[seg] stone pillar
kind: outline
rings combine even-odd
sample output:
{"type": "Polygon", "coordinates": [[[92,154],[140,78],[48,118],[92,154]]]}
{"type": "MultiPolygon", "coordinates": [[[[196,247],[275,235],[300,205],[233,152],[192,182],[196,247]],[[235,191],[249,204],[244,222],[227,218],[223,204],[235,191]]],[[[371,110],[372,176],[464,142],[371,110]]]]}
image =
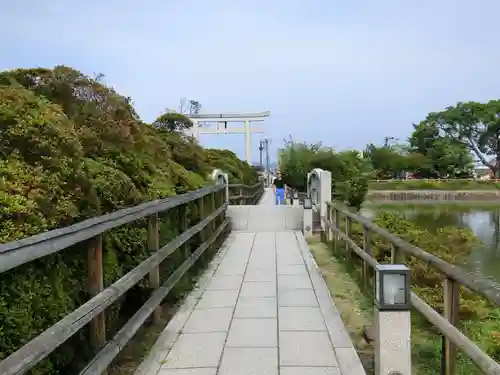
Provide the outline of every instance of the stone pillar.
{"type": "Polygon", "coordinates": [[[229,189],[228,187],[229,183],[228,178],[228,174],[219,169],[215,169],[212,173],[212,178],[216,183],[217,184],[224,184],[225,186],[225,196],[226,202],[229,202],[229,189]]]}
{"type": "Polygon", "coordinates": [[[312,209],[305,209],[304,207],[303,212],[303,232],[305,239],[309,238],[313,236],[313,220],[312,209]]]}
{"type": "Polygon", "coordinates": [[[375,375],[388,375],[392,374],[411,375],[411,315],[410,311],[381,311],[375,307],[375,320],[376,330],[375,337],[376,341],[375,350],[375,375]]]}
{"type": "Polygon", "coordinates": [[[331,184],[331,172],[329,171],[321,170],[320,175],[319,183],[320,187],[320,195],[319,199],[320,203],[320,209],[321,227],[324,231],[326,227],[324,221],[327,217],[327,211],[328,209],[327,202],[331,202],[332,193],[331,184]]]}
{"type": "Polygon", "coordinates": [[[247,119],[244,123],[245,137],[245,155],[247,163],[251,165],[252,164],[251,155],[251,132],[250,123],[247,119]]]}

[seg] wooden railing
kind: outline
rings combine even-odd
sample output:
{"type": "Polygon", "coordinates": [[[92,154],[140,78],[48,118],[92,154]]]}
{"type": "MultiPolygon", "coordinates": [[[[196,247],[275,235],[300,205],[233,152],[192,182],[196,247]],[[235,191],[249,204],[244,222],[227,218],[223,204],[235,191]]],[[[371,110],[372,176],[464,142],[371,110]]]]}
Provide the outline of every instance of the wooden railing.
{"type": "Polygon", "coordinates": [[[254,185],[234,184],[229,184],[229,201],[231,205],[253,205],[257,204],[260,200],[263,194],[264,190],[264,181],[260,181],[254,185]]]}
{"type": "Polygon", "coordinates": [[[65,228],[54,230],[14,242],[0,245],[0,273],[4,272],[37,259],[60,251],[73,245],[86,241],[88,245],[89,292],[93,297],[3,360],[0,364],[0,374],[5,375],[24,374],[40,362],[81,329],[89,323],[91,341],[98,352],[91,362],[81,371],[80,375],[100,374],[106,371],[108,366],[124,347],[152,313],[155,321],[159,320],[159,305],[182,277],[204,253],[209,248],[213,250],[228,227],[230,220],[224,216],[228,205],[225,198],[225,186],[215,185],[170,198],[152,201],[105,215],[89,219],[65,228]],[[147,243],[150,256],[108,287],[103,288],[102,237],[104,232],[143,219],[147,219],[147,243]],[[107,308],[138,283],[147,275],[151,293],[148,300],[142,306],[122,327],[112,338],[106,338],[105,314],[107,308]],[[158,221],[158,215],[174,208],[178,208],[178,235],[165,246],[160,247],[158,221]],[[160,285],[160,264],[180,249],[184,254],[181,265],[160,285]],[[188,212],[187,205],[197,205],[199,219],[197,223],[188,228],[188,212]],[[195,249],[189,249],[187,243],[195,236],[199,236],[199,246],[195,249]]]}
{"type": "Polygon", "coordinates": [[[368,220],[349,211],[340,205],[329,203],[325,223],[327,240],[333,241],[335,247],[340,239],[345,245],[345,253],[348,258],[355,254],[362,260],[361,281],[367,292],[373,287],[374,279],[374,268],[378,263],[373,254],[370,235],[375,234],[389,243],[391,251],[389,263],[408,264],[408,258],[412,257],[429,265],[444,276],[444,307],[443,316],[426,303],[422,298],[412,292],[411,301],[413,308],[421,314],[443,337],[442,364],[441,374],[448,375],[456,375],[456,367],[457,347],[485,374],[492,375],[500,375],[500,365],[490,357],[458,329],[460,302],[460,285],[483,297],[495,306],[500,306],[500,291],[494,287],[486,280],[468,273],[457,266],[448,263],[432,254],[414,246],[368,220]],[[356,222],[362,229],[361,247],[353,240],[353,226],[356,222]]]}

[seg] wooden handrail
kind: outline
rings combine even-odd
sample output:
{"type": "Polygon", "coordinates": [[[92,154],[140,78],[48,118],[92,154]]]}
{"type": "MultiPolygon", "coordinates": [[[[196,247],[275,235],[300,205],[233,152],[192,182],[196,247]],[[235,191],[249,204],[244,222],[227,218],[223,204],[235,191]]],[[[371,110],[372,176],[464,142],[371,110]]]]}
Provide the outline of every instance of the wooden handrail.
{"type": "Polygon", "coordinates": [[[257,183],[253,185],[237,184],[228,184],[229,188],[241,188],[250,189],[254,189],[258,187],[263,185],[262,181],[257,183]]]}
{"type": "Polygon", "coordinates": [[[222,185],[212,185],[195,191],[168,198],[145,203],[97,217],[88,219],[67,227],[53,230],[16,241],[0,245],[0,273],[31,261],[62,250],[70,246],[96,236],[108,230],[124,225],[153,214],[162,212],[193,201],[223,189],[222,185]]]}
{"type": "Polygon", "coordinates": [[[230,195],[228,199],[233,204],[251,204],[249,205],[255,204],[258,202],[264,191],[264,186],[263,181],[259,181],[259,182],[253,185],[237,184],[228,184],[229,190],[233,189],[238,191],[238,193],[234,195],[230,195]],[[255,190],[252,194],[244,193],[249,192],[255,190]]]}
{"type": "Polygon", "coordinates": [[[385,229],[376,225],[369,220],[353,213],[342,207],[336,204],[328,202],[327,204],[343,214],[367,228],[373,232],[380,235],[393,244],[400,250],[432,266],[440,271],[449,278],[458,282],[462,285],[482,296],[498,306],[500,306],[500,291],[492,285],[489,281],[482,277],[470,274],[458,266],[449,263],[436,256],[421,249],[405,241],[399,237],[394,235],[385,229]]]}
{"type": "MultiPolygon", "coordinates": [[[[150,256],[118,280],[106,288],[102,289],[102,262],[97,262],[90,267],[101,279],[101,287],[97,286],[92,298],[0,362],[0,375],[17,375],[24,374],[45,358],[88,323],[99,321],[104,323],[96,328],[104,331],[100,341],[101,350],[80,374],[101,374],[149,317],[157,308],[165,297],[195,262],[218,238],[228,226],[230,219],[225,219],[216,229],[214,222],[227,208],[228,204],[223,197],[225,189],[224,185],[214,185],[177,196],[146,203],[109,214],[86,220],[72,226],[51,231],[25,239],[0,245],[0,273],[44,256],[57,252],[77,243],[91,239],[100,239],[103,232],[146,217],[152,223],[157,223],[158,213],[196,201],[201,202],[200,207],[204,207],[203,203],[206,198],[211,198],[210,212],[197,223],[180,234],[163,247],[158,248],[158,225],[148,225],[148,236],[152,239],[150,256]],[[153,290],[152,294],[146,302],[118,332],[112,340],[105,341],[104,311],[121,296],[133,287],[149,273],[150,286],[153,290]],[[201,233],[207,227],[213,229],[211,236],[200,244],[168,278],[162,286],[159,285],[158,266],[167,258],[197,234],[201,233]]],[[[102,248],[91,241],[93,245],[89,254],[101,253],[102,248]]],[[[89,263],[94,260],[89,255],[89,263]]]]}
{"type": "Polygon", "coordinates": [[[363,284],[369,284],[369,278],[366,270],[367,266],[373,268],[379,263],[371,254],[368,233],[371,231],[383,237],[394,245],[394,252],[391,257],[391,262],[395,264],[397,255],[395,251],[406,253],[436,268],[447,277],[445,282],[448,286],[445,290],[445,317],[441,315],[412,291],[411,296],[412,306],[445,337],[443,355],[444,374],[449,375],[455,374],[456,358],[456,348],[460,348],[465,355],[485,374],[492,375],[500,375],[500,365],[484,352],[471,340],[455,327],[458,322],[458,311],[459,297],[458,288],[453,286],[460,284],[482,296],[495,305],[500,306],[500,291],[492,286],[486,279],[471,275],[459,267],[448,263],[437,257],[405,241],[366,219],[349,211],[345,208],[335,203],[328,203],[328,212],[325,221],[326,231],[332,234],[332,239],[338,237],[346,242],[346,248],[351,250],[363,260],[363,284]],[[351,222],[355,221],[363,227],[363,248],[359,247],[350,237],[351,222]],[[346,221],[346,233],[341,230],[338,225],[340,221],[339,214],[343,214],[346,221]]]}

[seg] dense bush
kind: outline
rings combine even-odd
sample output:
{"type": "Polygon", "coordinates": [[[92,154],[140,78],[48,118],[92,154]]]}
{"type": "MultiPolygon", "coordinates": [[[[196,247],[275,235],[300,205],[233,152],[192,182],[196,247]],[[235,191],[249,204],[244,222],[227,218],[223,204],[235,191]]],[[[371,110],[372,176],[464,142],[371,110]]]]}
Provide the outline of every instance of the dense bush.
{"type": "MultiPolygon", "coordinates": [[[[257,175],[250,166],[228,151],[206,150],[193,140],[175,131],[161,129],[142,123],[131,105],[131,100],[120,95],[97,79],[91,78],[71,68],[61,66],[53,69],[21,69],[0,73],[0,243],[4,243],[77,222],[87,218],[157,198],[167,197],[210,184],[209,174],[215,167],[227,170],[232,176],[231,182],[256,183],[257,175]]],[[[86,288],[86,244],[81,244],[0,275],[0,361],[89,298],[86,288]]],[[[104,233],[104,284],[109,285],[147,257],[145,221],[141,221],[104,233]]],[[[77,373],[78,362],[87,360],[90,351],[86,338],[87,332],[83,330],[47,360],[32,370],[32,374],[60,374],[77,373]]],[[[138,285],[107,311],[109,334],[116,330],[124,316],[135,310],[148,294],[144,291],[145,285],[138,285]]],[[[161,239],[164,244],[178,233],[174,211],[161,217],[161,239]]],[[[200,218],[194,206],[188,209],[189,220],[193,223],[200,218]]],[[[167,263],[165,276],[172,270],[167,263]]]]}
{"type": "Polygon", "coordinates": [[[286,184],[291,187],[301,191],[307,191],[307,174],[315,168],[319,168],[331,172],[332,180],[332,198],[343,202],[352,207],[359,209],[366,196],[369,173],[369,163],[356,151],[350,151],[336,152],[332,149],[319,147],[321,145],[310,145],[292,142],[286,145],[281,154],[280,166],[282,174],[286,184]]]}

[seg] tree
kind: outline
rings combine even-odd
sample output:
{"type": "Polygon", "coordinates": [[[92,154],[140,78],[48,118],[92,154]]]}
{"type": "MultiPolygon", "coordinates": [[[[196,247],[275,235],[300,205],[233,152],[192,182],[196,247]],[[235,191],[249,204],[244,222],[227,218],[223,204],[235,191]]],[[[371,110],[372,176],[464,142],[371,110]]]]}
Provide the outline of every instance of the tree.
{"type": "Polygon", "coordinates": [[[182,132],[192,127],[194,123],[188,118],[191,116],[197,115],[201,109],[202,106],[200,102],[193,100],[187,100],[186,98],[182,98],[179,103],[178,110],[174,110],[167,108],[164,113],[157,118],[152,124],[155,128],[169,132],[182,132]]]}
{"type": "Polygon", "coordinates": [[[173,112],[166,112],[160,116],[153,122],[153,126],[158,129],[170,132],[181,132],[190,128],[193,126],[193,123],[188,117],[181,113],[173,112]]]}
{"type": "Polygon", "coordinates": [[[303,191],[307,190],[306,189],[307,174],[314,168],[319,168],[330,171],[332,175],[332,198],[344,202],[350,206],[359,209],[366,196],[368,183],[369,171],[369,163],[363,158],[359,152],[354,150],[336,153],[332,148],[322,147],[320,143],[311,145],[290,141],[285,141],[285,146],[282,150],[280,157],[280,162],[281,170],[285,183],[293,188],[303,191]]]}
{"type": "Polygon", "coordinates": [[[368,144],[362,156],[371,163],[375,177],[378,179],[391,179],[399,176],[403,170],[407,167],[407,163],[405,155],[402,154],[400,150],[393,146],[385,145],[381,147],[378,147],[373,144],[368,144]]]}
{"type": "Polygon", "coordinates": [[[435,122],[424,121],[414,126],[414,131],[409,139],[410,147],[414,154],[418,154],[424,156],[427,160],[421,160],[414,170],[420,177],[432,178],[455,177],[467,176],[471,174],[472,164],[472,158],[467,146],[463,143],[449,137],[441,136],[438,126],[435,122]]]}
{"type": "Polygon", "coordinates": [[[430,113],[426,118],[425,122],[436,126],[440,137],[445,137],[463,145],[473,152],[484,165],[491,169],[496,176],[500,176],[500,100],[492,100],[487,103],[469,102],[460,102],[455,106],[451,106],[440,112],[430,113]],[[495,158],[493,162],[487,160],[487,155],[493,155],[495,158]]]}
{"type": "Polygon", "coordinates": [[[184,114],[189,116],[198,115],[200,111],[202,106],[200,102],[195,100],[187,100],[186,98],[182,98],[180,101],[179,106],[178,113],[184,114]]]}

